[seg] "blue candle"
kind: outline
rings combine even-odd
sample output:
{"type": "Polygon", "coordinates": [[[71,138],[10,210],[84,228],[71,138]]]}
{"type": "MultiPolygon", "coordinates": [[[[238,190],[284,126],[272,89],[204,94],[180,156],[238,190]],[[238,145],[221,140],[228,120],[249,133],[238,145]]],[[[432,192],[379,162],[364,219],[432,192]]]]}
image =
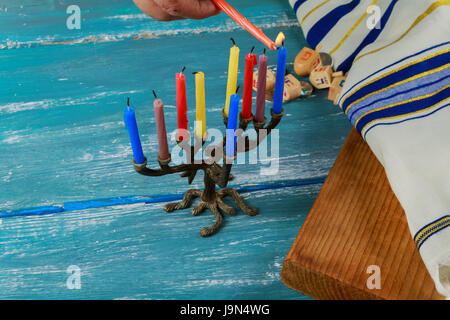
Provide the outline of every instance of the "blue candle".
{"type": "Polygon", "coordinates": [[[227,129],[226,138],[226,156],[232,159],[235,155],[236,136],[235,132],[237,128],[238,111],[239,101],[239,97],[236,93],[230,97],[230,105],[229,109],[227,129]]]}
{"type": "Polygon", "coordinates": [[[137,125],[135,115],[134,108],[129,106],[125,110],[124,117],[125,125],[129,133],[130,137],[131,145],[132,147],[134,160],[136,164],[143,164],[145,161],[140,139],[137,125]]]}
{"type": "Polygon", "coordinates": [[[279,48],[277,66],[276,81],[275,90],[273,98],[273,114],[281,114],[282,110],[283,99],[284,89],[285,71],[286,65],[286,54],[287,52],[285,47],[279,48]]]}

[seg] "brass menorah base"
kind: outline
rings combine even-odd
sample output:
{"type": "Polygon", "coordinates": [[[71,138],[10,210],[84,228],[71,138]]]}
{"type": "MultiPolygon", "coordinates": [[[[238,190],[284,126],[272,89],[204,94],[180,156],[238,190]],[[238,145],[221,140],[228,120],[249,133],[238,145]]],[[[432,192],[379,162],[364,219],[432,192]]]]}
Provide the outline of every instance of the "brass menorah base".
{"type": "MultiPolygon", "coordinates": [[[[194,160],[194,156],[202,147],[205,142],[203,139],[197,139],[193,146],[189,145],[186,140],[177,142],[188,154],[189,163],[173,166],[169,166],[172,157],[164,160],[157,157],[160,168],[156,170],[147,168],[147,158],[143,164],[136,164],[133,159],[134,168],[137,172],[143,175],[150,176],[161,176],[176,173],[181,173],[181,177],[187,177],[190,185],[195,177],[198,170],[204,171],[204,191],[191,189],[186,192],[182,200],[178,202],[164,205],[164,210],[168,212],[185,209],[191,206],[195,198],[201,199],[191,211],[191,215],[196,216],[208,209],[215,215],[215,222],[212,226],[205,227],[200,230],[201,237],[207,237],[217,233],[223,223],[223,217],[221,211],[231,216],[236,215],[236,209],[225,203],[222,199],[226,197],[230,196],[241,210],[249,216],[256,216],[258,213],[258,209],[251,206],[247,206],[242,198],[236,190],[232,188],[225,188],[232,177],[230,173],[234,158],[231,159],[224,155],[226,140],[226,136],[222,141],[216,145],[206,147],[205,153],[211,155],[213,159],[194,160]],[[221,166],[217,163],[223,158],[223,165],[221,166]],[[222,189],[216,190],[216,185],[222,189]]],[[[239,124],[240,134],[236,133],[237,143],[237,153],[243,152],[247,152],[257,147],[261,141],[265,139],[281,120],[283,113],[275,114],[271,110],[271,120],[265,128],[266,121],[260,122],[256,122],[253,118],[247,119],[240,118],[239,124]],[[256,139],[250,140],[247,135],[243,134],[250,122],[252,121],[257,134],[256,139]]],[[[228,120],[223,112],[224,122],[226,126],[228,120]]]]}
{"type": "Polygon", "coordinates": [[[236,215],[236,209],[223,202],[223,198],[230,196],[241,210],[249,216],[256,216],[259,210],[255,207],[247,206],[242,198],[236,190],[232,188],[224,188],[216,191],[215,184],[213,180],[205,172],[205,187],[204,191],[193,189],[189,189],[185,194],[183,198],[180,202],[167,204],[163,207],[166,212],[170,212],[187,208],[191,206],[195,198],[199,198],[200,200],[195,207],[192,208],[191,213],[195,217],[207,209],[213,213],[215,217],[215,223],[211,226],[205,227],[200,230],[200,235],[203,237],[207,237],[216,233],[221,227],[223,223],[223,217],[221,211],[231,216],[236,215]]]}

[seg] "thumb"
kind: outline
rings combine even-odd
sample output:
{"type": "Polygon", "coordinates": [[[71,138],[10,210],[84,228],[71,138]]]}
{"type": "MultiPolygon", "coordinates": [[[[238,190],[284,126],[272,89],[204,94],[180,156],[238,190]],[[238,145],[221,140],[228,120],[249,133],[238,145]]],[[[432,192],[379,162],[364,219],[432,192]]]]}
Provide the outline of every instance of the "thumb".
{"type": "Polygon", "coordinates": [[[154,0],[159,3],[164,10],[171,15],[176,16],[187,18],[196,19],[204,19],[222,12],[209,0],[154,0]]]}

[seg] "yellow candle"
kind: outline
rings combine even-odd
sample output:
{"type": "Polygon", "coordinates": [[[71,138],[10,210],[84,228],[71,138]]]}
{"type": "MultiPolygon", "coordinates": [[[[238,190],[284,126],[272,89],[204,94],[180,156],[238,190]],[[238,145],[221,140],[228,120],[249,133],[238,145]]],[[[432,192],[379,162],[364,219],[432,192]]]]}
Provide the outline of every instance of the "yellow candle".
{"type": "Polygon", "coordinates": [[[195,136],[198,138],[204,138],[206,132],[205,109],[205,91],[204,72],[195,72],[196,95],[196,115],[195,136]]]}
{"type": "Polygon", "coordinates": [[[239,48],[235,45],[232,46],[230,50],[229,66],[228,71],[228,76],[225,107],[224,109],[225,111],[225,115],[228,117],[230,101],[231,94],[232,95],[236,93],[237,83],[238,66],[239,58],[239,48]]]}

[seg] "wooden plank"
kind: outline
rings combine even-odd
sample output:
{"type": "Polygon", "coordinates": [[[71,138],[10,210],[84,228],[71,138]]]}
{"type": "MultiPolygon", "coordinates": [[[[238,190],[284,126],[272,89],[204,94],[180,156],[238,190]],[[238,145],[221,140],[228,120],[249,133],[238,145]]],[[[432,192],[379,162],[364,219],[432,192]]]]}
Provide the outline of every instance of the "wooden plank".
{"type": "MultiPolygon", "coordinates": [[[[89,20],[81,28],[90,34],[65,29],[66,10],[49,11],[48,5],[30,1],[21,10],[19,2],[9,1],[8,12],[0,12],[0,30],[10,38],[22,41],[21,47],[1,50],[1,58],[0,78],[5,79],[0,89],[0,210],[7,210],[121,196],[176,193],[204,186],[201,172],[191,186],[177,175],[154,178],[140,176],[133,170],[129,137],[123,123],[123,113],[128,95],[134,105],[144,151],[150,166],[157,167],[156,156],[158,148],[152,103],[154,88],[165,104],[165,117],[168,134],[177,128],[175,73],[186,65],[189,130],[193,129],[195,114],[195,86],[192,71],[202,70],[206,75],[207,127],[225,131],[221,110],[225,101],[230,37],[234,38],[241,49],[238,83],[243,84],[245,55],[256,44],[255,53],[261,54],[263,48],[248,32],[237,26],[230,26],[231,19],[223,14],[204,20],[182,20],[165,24],[144,17],[132,1],[78,0],[83,15],[89,9],[89,20]],[[65,39],[80,43],[74,46],[69,43],[46,45],[48,37],[57,40],[65,39]],[[25,28],[19,22],[27,22],[34,28],[25,28]]],[[[282,263],[320,189],[319,184],[301,187],[259,191],[244,195],[247,203],[260,209],[259,216],[249,217],[240,211],[233,217],[225,216],[223,230],[213,237],[205,240],[199,236],[200,228],[213,224],[214,216],[207,212],[193,218],[189,209],[169,214],[162,210],[162,204],[134,205],[86,210],[55,215],[3,219],[0,229],[0,299],[304,299],[308,297],[286,287],[280,280],[282,263]],[[68,266],[73,264],[81,268],[82,290],[68,290],[65,285],[68,266]]],[[[351,128],[344,114],[327,101],[327,89],[306,98],[284,104],[285,115],[279,128],[279,154],[271,152],[273,134],[267,141],[269,158],[279,165],[277,175],[262,175],[260,169],[269,167],[269,163],[233,165],[234,185],[269,182],[280,179],[310,178],[327,175],[351,128]]],[[[269,0],[233,0],[233,5],[273,39],[282,31],[286,35],[288,71],[293,73],[293,62],[298,52],[307,45],[294,12],[287,1],[269,0]]],[[[276,67],[277,51],[266,51],[270,67],[276,67]]],[[[266,117],[270,117],[270,103],[266,107],[266,117]]],[[[170,151],[177,144],[169,139],[170,151]]]]}
{"type": "Polygon", "coordinates": [[[287,286],[318,299],[442,299],[435,289],[434,284],[414,244],[409,231],[404,211],[390,188],[384,169],[358,133],[353,129],[350,134],[283,264],[282,280],[287,286]],[[366,272],[369,265],[380,266],[381,280],[379,289],[368,289],[366,283],[371,274],[366,272]]]}

